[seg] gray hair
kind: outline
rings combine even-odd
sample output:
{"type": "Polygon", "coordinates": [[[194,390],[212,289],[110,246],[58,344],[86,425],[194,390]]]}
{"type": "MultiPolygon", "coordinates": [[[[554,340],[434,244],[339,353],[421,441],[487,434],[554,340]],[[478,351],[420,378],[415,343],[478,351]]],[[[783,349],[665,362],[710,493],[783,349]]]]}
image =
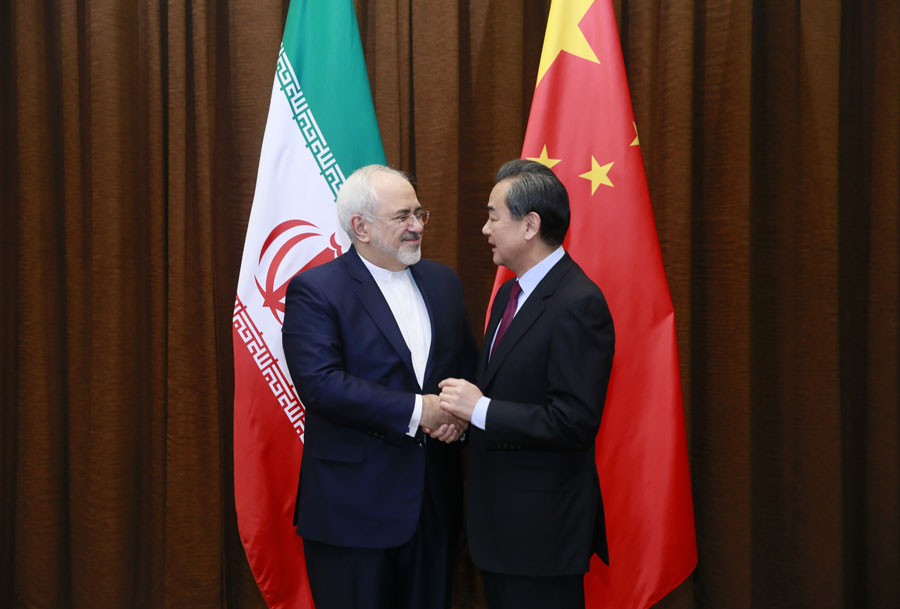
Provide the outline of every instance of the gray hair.
{"type": "Polygon", "coordinates": [[[400,177],[409,182],[409,177],[404,173],[384,165],[377,165],[373,164],[359,168],[348,177],[340,188],[336,202],[339,222],[341,226],[354,242],[355,240],[350,221],[352,216],[361,215],[371,220],[375,219],[380,203],[375,189],[371,182],[372,176],[379,173],[394,175],[400,177]]]}

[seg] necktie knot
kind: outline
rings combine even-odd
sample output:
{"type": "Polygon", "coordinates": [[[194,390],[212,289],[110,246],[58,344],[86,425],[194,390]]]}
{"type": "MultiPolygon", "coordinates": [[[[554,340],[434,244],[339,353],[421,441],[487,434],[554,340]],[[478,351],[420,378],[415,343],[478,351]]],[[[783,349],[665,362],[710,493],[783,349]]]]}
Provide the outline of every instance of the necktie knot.
{"type": "Polygon", "coordinates": [[[514,305],[517,305],[518,298],[522,290],[517,280],[513,285],[511,289],[508,305],[508,307],[510,302],[514,305]]]}

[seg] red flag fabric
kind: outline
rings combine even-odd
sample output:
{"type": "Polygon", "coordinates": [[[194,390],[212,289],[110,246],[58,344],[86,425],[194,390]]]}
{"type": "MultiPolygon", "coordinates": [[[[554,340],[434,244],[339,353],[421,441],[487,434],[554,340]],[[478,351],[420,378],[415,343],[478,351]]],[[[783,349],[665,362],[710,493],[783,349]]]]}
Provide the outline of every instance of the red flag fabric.
{"type": "MultiPolygon", "coordinates": [[[[611,0],[553,0],[522,155],[549,166],[568,188],[571,207],[571,225],[564,247],[601,288],[609,304],[615,325],[616,347],[611,378],[597,444],[597,465],[604,501],[610,560],[608,567],[595,556],[585,583],[587,607],[642,608],[651,606],[682,582],[696,566],[697,555],[673,309],[662,262],[613,8],[611,0]]],[[[491,300],[500,285],[513,275],[508,269],[499,268],[491,300]]]]}

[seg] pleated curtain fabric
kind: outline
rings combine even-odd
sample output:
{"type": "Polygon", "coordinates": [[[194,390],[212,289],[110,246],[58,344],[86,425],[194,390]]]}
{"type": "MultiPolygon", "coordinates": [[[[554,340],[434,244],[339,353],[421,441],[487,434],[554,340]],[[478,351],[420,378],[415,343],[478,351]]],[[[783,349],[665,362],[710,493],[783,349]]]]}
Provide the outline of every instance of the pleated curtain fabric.
{"type": "MultiPolygon", "coordinates": [[[[47,0],[0,3],[0,506],[0,607],[54,608],[265,607],[237,532],[233,484],[233,304],[287,4],[284,0],[165,3],[47,0]]],[[[872,608],[898,606],[900,591],[900,385],[900,3],[846,0],[803,3],[774,1],[620,0],[614,4],[655,221],[675,314],[699,560],[691,579],[658,603],[658,607],[872,608]]],[[[355,8],[387,163],[414,174],[421,203],[433,213],[424,235],[423,254],[458,270],[473,327],[480,330],[496,270],[481,230],[495,170],[521,153],[549,8],[547,0],[356,0],[355,8]]],[[[452,606],[484,608],[478,576],[460,545],[452,606]]]]}

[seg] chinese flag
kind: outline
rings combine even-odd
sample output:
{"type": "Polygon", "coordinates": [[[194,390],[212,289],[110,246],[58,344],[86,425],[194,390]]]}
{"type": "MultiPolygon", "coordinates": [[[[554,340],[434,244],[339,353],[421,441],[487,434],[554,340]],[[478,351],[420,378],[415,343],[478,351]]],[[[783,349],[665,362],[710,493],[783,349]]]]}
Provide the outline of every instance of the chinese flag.
{"type": "MultiPolygon", "coordinates": [[[[551,167],[569,190],[572,222],[564,247],[603,291],[615,322],[616,347],[610,384],[597,441],[597,465],[604,502],[611,565],[607,566],[594,556],[585,584],[588,608],[647,608],[662,598],[690,574],[697,562],[696,546],[673,308],[664,272],[623,62],[612,0],[553,0],[551,7],[522,155],[551,167]]],[[[501,267],[495,280],[494,291],[513,274],[501,267]]]]}

